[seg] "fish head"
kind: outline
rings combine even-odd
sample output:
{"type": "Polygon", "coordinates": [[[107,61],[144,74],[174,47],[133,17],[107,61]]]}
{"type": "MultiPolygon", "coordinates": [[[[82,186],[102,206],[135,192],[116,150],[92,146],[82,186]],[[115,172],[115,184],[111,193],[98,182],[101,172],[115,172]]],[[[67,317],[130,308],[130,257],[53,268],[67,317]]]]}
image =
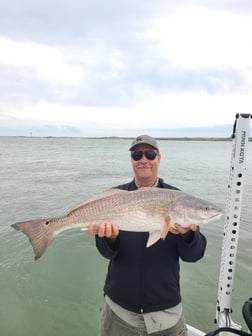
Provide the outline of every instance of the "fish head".
{"type": "Polygon", "coordinates": [[[223,213],[222,209],[218,206],[210,202],[194,197],[184,194],[185,196],[174,202],[173,207],[173,211],[172,218],[174,223],[178,223],[184,227],[188,227],[191,224],[198,224],[196,225],[205,224],[217,220],[221,217],[223,213]]]}

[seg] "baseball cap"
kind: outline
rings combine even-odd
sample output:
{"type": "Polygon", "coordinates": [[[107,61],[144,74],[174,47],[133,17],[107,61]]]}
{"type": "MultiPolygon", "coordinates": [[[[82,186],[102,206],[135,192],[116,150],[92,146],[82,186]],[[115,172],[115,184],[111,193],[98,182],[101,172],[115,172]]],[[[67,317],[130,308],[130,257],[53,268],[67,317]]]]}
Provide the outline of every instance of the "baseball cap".
{"type": "Polygon", "coordinates": [[[129,147],[130,152],[136,145],[142,144],[146,144],[151,146],[157,150],[158,152],[159,150],[158,145],[155,139],[148,135],[144,134],[137,137],[133,140],[130,149],[129,147]]]}

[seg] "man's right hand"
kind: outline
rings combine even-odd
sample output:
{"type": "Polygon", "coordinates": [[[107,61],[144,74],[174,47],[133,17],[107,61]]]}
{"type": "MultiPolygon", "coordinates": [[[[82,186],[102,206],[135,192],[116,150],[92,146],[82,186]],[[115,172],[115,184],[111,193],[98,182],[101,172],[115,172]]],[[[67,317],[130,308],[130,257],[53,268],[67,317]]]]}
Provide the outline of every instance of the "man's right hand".
{"type": "Polygon", "coordinates": [[[119,230],[118,225],[107,222],[103,222],[98,225],[96,224],[90,224],[88,227],[88,231],[90,235],[97,235],[102,238],[103,237],[105,237],[109,239],[116,239],[119,234],[119,230]]]}

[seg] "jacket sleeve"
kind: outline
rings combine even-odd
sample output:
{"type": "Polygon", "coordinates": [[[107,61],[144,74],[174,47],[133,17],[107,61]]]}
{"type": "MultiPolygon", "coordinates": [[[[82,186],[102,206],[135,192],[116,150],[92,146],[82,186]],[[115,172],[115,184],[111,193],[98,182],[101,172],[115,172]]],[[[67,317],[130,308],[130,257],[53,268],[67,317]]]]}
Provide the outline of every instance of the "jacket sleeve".
{"type": "Polygon", "coordinates": [[[97,235],[95,237],[96,242],[96,246],[100,254],[104,257],[108,259],[113,259],[117,256],[119,249],[119,237],[114,241],[113,242],[109,241],[110,240],[106,238],[102,238],[97,235]]]}
{"type": "Polygon", "coordinates": [[[205,237],[202,233],[201,234],[198,227],[197,231],[193,232],[193,236],[191,241],[189,242],[185,241],[181,235],[178,236],[178,240],[177,243],[179,255],[182,260],[188,262],[195,262],[203,257],[206,249],[207,241],[205,237]]]}

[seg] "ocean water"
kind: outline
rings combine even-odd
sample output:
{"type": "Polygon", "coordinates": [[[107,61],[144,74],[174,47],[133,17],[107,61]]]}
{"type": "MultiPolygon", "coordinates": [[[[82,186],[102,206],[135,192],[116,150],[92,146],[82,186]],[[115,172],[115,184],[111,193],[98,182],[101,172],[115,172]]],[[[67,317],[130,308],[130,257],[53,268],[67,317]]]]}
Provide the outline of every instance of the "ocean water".
{"type": "MultiPolygon", "coordinates": [[[[62,215],[77,204],[104,190],[133,179],[128,150],[130,141],[126,139],[45,138],[0,137],[0,240],[0,335],[7,336],[47,335],[54,336],[83,336],[98,335],[99,316],[107,265],[107,261],[97,253],[94,243],[94,238],[79,230],[68,230],[56,237],[39,261],[34,261],[32,248],[26,236],[12,229],[10,225],[18,221],[62,215]]],[[[161,140],[160,144],[162,156],[159,174],[165,181],[197,196],[210,200],[225,208],[231,151],[231,142],[192,141],[175,141],[161,140]]],[[[201,231],[206,235],[208,242],[205,258],[198,262],[191,264],[181,262],[181,286],[186,322],[206,332],[218,328],[214,323],[224,219],[202,227],[201,231]]],[[[232,319],[246,328],[240,311],[244,301],[252,295],[252,259],[251,255],[252,221],[252,143],[249,143],[247,172],[243,198],[242,217],[236,271],[232,319]]]]}

